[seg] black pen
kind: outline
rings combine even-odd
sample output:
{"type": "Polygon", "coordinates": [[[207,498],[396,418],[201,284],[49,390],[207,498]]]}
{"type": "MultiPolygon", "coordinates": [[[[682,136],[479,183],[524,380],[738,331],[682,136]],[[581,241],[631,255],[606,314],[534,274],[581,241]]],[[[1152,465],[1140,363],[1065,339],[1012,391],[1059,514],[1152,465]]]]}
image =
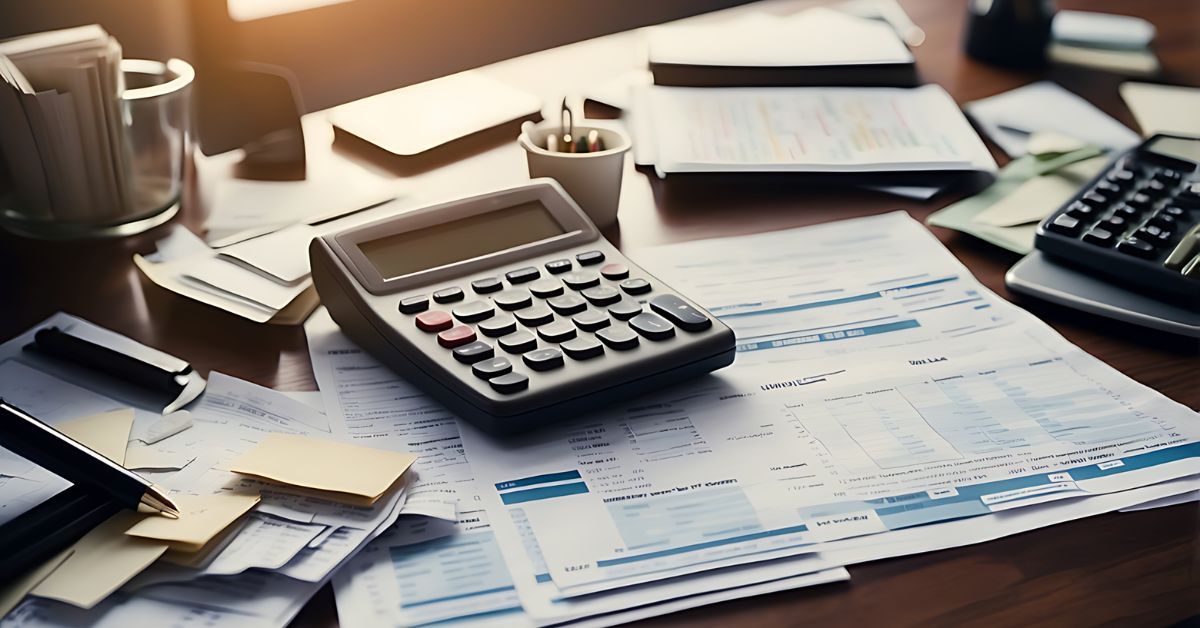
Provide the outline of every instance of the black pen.
{"type": "Polygon", "coordinates": [[[0,398],[0,445],[72,483],[90,485],[111,496],[114,502],[125,508],[135,510],[144,505],[169,517],[177,518],[180,514],[178,508],[167,496],[165,491],[134,472],[130,471],[0,398]]]}

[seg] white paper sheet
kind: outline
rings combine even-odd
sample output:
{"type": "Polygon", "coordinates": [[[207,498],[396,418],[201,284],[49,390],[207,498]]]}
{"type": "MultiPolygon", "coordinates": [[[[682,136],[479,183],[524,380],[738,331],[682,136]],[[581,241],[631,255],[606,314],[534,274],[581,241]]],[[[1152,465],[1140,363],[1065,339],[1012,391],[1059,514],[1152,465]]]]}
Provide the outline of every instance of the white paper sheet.
{"type": "Polygon", "coordinates": [[[1135,133],[1085,100],[1052,82],[1041,81],[966,104],[965,109],[995,143],[1011,157],[1015,158],[1026,153],[1029,136],[1036,132],[1052,131],[1072,137],[1092,145],[1104,147],[1117,151],[1123,150],[1139,143],[1135,133]]]}

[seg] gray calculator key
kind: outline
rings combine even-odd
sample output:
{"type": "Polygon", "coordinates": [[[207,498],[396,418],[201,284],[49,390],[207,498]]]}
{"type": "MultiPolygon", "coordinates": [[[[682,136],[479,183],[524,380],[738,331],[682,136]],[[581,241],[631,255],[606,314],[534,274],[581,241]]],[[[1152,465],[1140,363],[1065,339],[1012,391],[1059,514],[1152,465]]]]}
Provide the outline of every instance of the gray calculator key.
{"type": "Polygon", "coordinates": [[[641,304],[628,298],[624,298],[612,305],[608,309],[609,313],[614,317],[620,320],[628,320],[643,312],[643,308],[641,304]]]}
{"type": "Polygon", "coordinates": [[[655,341],[659,341],[669,339],[675,335],[675,330],[673,325],[668,321],[657,314],[651,313],[642,313],[629,320],[629,326],[640,334],[648,339],[655,341]]]}
{"type": "Polygon", "coordinates": [[[524,363],[535,371],[545,371],[562,367],[564,364],[563,355],[561,351],[555,348],[545,348],[527,352],[523,356],[524,363]]]}
{"type": "Polygon", "coordinates": [[[692,306],[676,295],[664,294],[655,297],[649,301],[651,309],[669,320],[686,331],[695,332],[706,330],[712,326],[711,319],[705,314],[692,306]]]}
{"type": "Polygon", "coordinates": [[[623,291],[631,295],[638,295],[648,293],[652,288],[651,284],[646,280],[641,278],[632,278],[621,282],[619,285],[623,291]]]}
{"type": "Polygon", "coordinates": [[[561,344],[560,347],[570,358],[577,360],[585,360],[600,356],[604,353],[603,345],[593,337],[589,336],[581,336],[567,341],[561,344]]]}
{"type": "Polygon", "coordinates": [[[497,277],[485,277],[471,282],[471,287],[476,293],[485,294],[499,291],[503,288],[503,284],[497,277]]]}
{"type": "Polygon", "coordinates": [[[613,349],[618,350],[628,350],[637,347],[639,343],[639,339],[636,333],[628,327],[623,325],[617,325],[604,328],[596,332],[596,336],[608,346],[613,349]]]}
{"type": "Polygon", "coordinates": [[[508,394],[519,392],[528,388],[529,382],[528,376],[515,372],[511,372],[491,379],[490,378],[489,382],[494,390],[501,393],[508,394]]]}
{"type": "Polygon", "coordinates": [[[480,322],[477,326],[482,334],[489,337],[496,337],[503,336],[516,331],[516,321],[514,317],[508,314],[501,314],[489,318],[480,322]]]}
{"type": "Polygon", "coordinates": [[[452,352],[456,360],[465,364],[473,364],[482,360],[494,357],[494,349],[491,344],[483,341],[475,341],[455,348],[452,352]]]}
{"type": "Polygon", "coordinates": [[[499,343],[502,348],[509,353],[519,354],[527,352],[536,348],[536,338],[533,333],[526,330],[520,330],[500,338],[499,343]]]}
{"type": "Polygon", "coordinates": [[[532,304],[532,295],[528,290],[521,288],[514,288],[497,293],[492,300],[502,309],[510,311],[528,307],[532,304]]]}
{"type": "Polygon", "coordinates": [[[546,277],[533,282],[529,286],[529,290],[536,296],[543,299],[561,295],[564,291],[562,283],[557,278],[551,277],[546,277]]]}
{"type": "Polygon", "coordinates": [[[433,299],[435,302],[443,304],[462,300],[464,297],[464,292],[459,288],[454,286],[439,290],[433,293],[433,299]]]}
{"type": "Polygon", "coordinates": [[[472,369],[473,374],[481,379],[488,380],[512,372],[512,364],[507,358],[501,357],[494,357],[479,361],[473,364],[472,369]]]}
{"type": "Polygon", "coordinates": [[[539,303],[531,307],[516,311],[515,315],[522,324],[529,327],[535,327],[549,323],[554,320],[553,312],[544,304],[539,303]]]}
{"type": "Polygon", "coordinates": [[[582,270],[565,273],[561,276],[563,281],[571,288],[575,290],[582,290],[594,286],[599,285],[600,278],[599,274],[594,271],[588,270],[582,270]]]}
{"type": "Polygon", "coordinates": [[[414,314],[428,309],[429,305],[429,300],[427,296],[423,295],[415,295],[401,300],[398,307],[399,311],[405,314],[414,314]]]}
{"type": "Polygon", "coordinates": [[[568,259],[557,259],[545,263],[545,268],[552,274],[558,274],[569,271],[573,268],[573,263],[568,259]]]}
{"type": "Polygon", "coordinates": [[[505,274],[506,279],[511,283],[515,284],[528,282],[540,277],[540,271],[535,267],[530,266],[517,269],[510,271],[505,274]]]}
{"type": "Polygon", "coordinates": [[[582,311],[587,308],[587,301],[577,294],[571,293],[552,298],[546,301],[558,314],[566,316],[582,311]]]}
{"type": "Polygon", "coordinates": [[[560,343],[575,337],[576,335],[576,328],[569,320],[559,320],[539,327],[538,326],[537,331],[538,336],[548,343],[560,343]]]}
{"type": "Polygon", "coordinates": [[[608,285],[602,285],[586,289],[581,294],[593,304],[599,306],[605,306],[620,300],[622,295],[616,288],[608,285]]]}
{"type": "Polygon", "coordinates": [[[610,325],[611,321],[608,315],[603,310],[587,310],[574,316],[572,320],[581,330],[590,332],[595,331],[610,325]]]}
{"type": "Polygon", "coordinates": [[[465,323],[470,323],[480,321],[492,317],[495,313],[495,308],[491,302],[485,300],[468,302],[455,308],[452,311],[454,317],[465,323]]]}
{"type": "Polygon", "coordinates": [[[591,265],[598,264],[604,260],[605,256],[603,252],[598,250],[584,252],[576,255],[576,260],[582,265],[591,265]]]}

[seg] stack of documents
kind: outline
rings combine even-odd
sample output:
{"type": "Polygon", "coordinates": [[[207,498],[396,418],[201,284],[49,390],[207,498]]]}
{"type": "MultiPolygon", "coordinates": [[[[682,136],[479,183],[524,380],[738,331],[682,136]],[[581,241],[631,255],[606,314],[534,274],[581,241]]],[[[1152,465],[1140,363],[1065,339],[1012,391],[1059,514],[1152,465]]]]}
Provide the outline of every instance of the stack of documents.
{"type": "Polygon", "coordinates": [[[1151,46],[1156,33],[1155,26],[1144,19],[1131,16],[1083,11],[1062,10],[1056,13],[1052,26],[1052,42],[1048,50],[1048,55],[1052,62],[1108,71],[1128,76],[1154,76],[1160,72],[1161,66],[1151,46]]]}
{"type": "Polygon", "coordinates": [[[119,97],[123,87],[119,66],[122,47],[97,24],[64,30],[33,34],[0,42],[0,151],[14,184],[18,207],[38,218],[101,221],[119,214],[131,201],[127,173],[130,167],[130,157],[124,134],[119,97]]]}

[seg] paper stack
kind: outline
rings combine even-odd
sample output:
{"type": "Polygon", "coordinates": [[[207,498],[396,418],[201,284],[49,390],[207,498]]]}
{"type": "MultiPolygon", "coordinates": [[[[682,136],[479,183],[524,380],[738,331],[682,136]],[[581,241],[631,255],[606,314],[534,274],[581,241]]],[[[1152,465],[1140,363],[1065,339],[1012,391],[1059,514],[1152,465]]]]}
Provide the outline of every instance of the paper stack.
{"type": "Polygon", "coordinates": [[[131,201],[129,185],[130,156],[125,139],[119,98],[123,88],[119,65],[122,47],[97,24],[75,28],[29,35],[0,42],[0,148],[12,182],[18,208],[36,218],[99,221],[117,216],[131,201]]]}
{"type": "Polygon", "coordinates": [[[1102,70],[1128,76],[1147,77],[1159,74],[1161,67],[1157,57],[1150,46],[1157,32],[1153,24],[1141,18],[1131,16],[1084,11],[1063,10],[1056,13],[1052,26],[1052,40],[1048,52],[1049,58],[1056,63],[1102,70]]]}

